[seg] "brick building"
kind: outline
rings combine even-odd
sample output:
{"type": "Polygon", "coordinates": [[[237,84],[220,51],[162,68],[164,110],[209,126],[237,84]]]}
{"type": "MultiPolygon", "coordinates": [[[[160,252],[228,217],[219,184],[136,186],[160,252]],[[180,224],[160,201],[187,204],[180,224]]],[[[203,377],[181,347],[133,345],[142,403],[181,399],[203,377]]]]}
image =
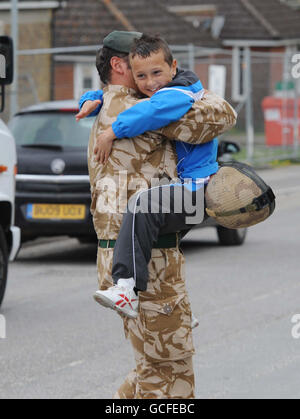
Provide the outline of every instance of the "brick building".
{"type": "MultiPolygon", "coordinates": [[[[247,46],[251,48],[254,57],[252,66],[254,115],[256,129],[262,129],[264,123],[261,108],[262,99],[274,91],[276,84],[282,80],[284,71],[283,60],[273,57],[278,53],[283,53],[289,49],[300,50],[300,12],[292,9],[289,5],[296,7],[299,0],[190,0],[184,2],[180,0],[166,0],[165,3],[169,11],[176,13],[200,30],[205,29],[215,36],[222,44],[223,48],[241,49],[247,46]]],[[[232,71],[231,63],[227,65],[226,97],[231,99],[231,79],[232,71]]],[[[197,67],[197,72],[204,82],[207,77],[207,69],[204,65],[197,67]]],[[[239,116],[239,125],[244,126],[244,115],[242,110],[239,116]]]]}
{"type": "MultiPolygon", "coordinates": [[[[60,1],[31,1],[19,0],[19,10],[18,17],[19,23],[18,27],[19,33],[19,50],[37,49],[44,48],[51,48],[52,44],[52,31],[53,11],[57,9],[60,5],[60,1]]],[[[51,55],[21,56],[18,57],[19,83],[19,90],[18,95],[20,108],[36,102],[49,100],[51,97],[51,55]]],[[[0,33],[4,35],[10,35],[11,31],[10,27],[11,21],[11,2],[0,0],[0,33]]],[[[9,95],[7,95],[7,101],[6,112],[4,116],[7,120],[9,111],[9,95]]]]}
{"type": "MultiPolygon", "coordinates": [[[[19,57],[19,70],[20,80],[19,103],[20,107],[39,101],[51,99],[63,99],[78,98],[84,90],[99,88],[99,79],[95,66],[95,53],[104,38],[111,30],[134,30],[153,33],[158,32],[172,45],[182,46],[193,45],[210,49],[206,57],[195,61],[195,70],[205,86],[208,82],[208,69],[211,64],[218,63],[213,51],[221,47],[229,52],[227,56],[218,55],[218,59],[227,67],[226,90],[226,98],[232,101],[231,91],[232,73],[230,50],[249,46],[255,52],[268,54],[274,52],[283,52],[288,48],[300,48],[300,12],[291,8],[287,4],[297,5],[298,0],[166,0],[162,2],[158,0],[88,0],[40,1],[19,0],[19,50],[55,47],[92,47],[84,52],[67,52],[49,55],[45,54],[19,57]]],[[[253,60],[253,92],[256,127],[260,129],[264,123],[260,105],[263,97],[270,94],[276,83],[282,79],[283,67],[275,60],[253,60]]],[[[9,34],[10,14],[10,1],[0,0],[0,31],[9,34]]],[[[243,123],[243,112],[239,119],[243,123]]]]}
{"type": "MultiPolygon", "coordinates": [[[[219,42],[213,39],[211,35],[205,31],[201,33],[183,19],[165,9],[161,1],[151,0],[87,0],[83,2],[79,0],[68,1],[66,7],[55,12],[53,47],[89,46],[100,46],[104,37],[113,30],[134,30],[142,32],[159,33],[172,45],[182,45],[193,44],[213,48],[220,46],[219,42]]],[[[85,90],[99,88],[99,78],[95,66],[95,50],[91,53],[82,54],[61,54],[54,57],[54,99],[60,99],[73,97],[78,98],[85,90]]]]}
{"type": "MultiPolygon", "coordinates": [[[[193,44],[200,47],[216,48],[220,47],[230,50],[249,46],[254,53],[263,53],[268,57],[275,52],[283,52],[288,48],[300,49],[300,13],[289,7],[285,1],[277,0],[166,0],[162,2],[155,0],[88,0],[83,4],[78,0],[72,0],[68,5],[55,13],[54,28],[54,46],[89,45],[100,44],[104,36],[113,29],[132,29],[144,32],[159,32],[172,45],[184,45],[193,44]]],[[[73,95],[77,98],[84,89],[98,88],[98,78],[93,65],[95,56],[82,55],[78,57],[56,57],[55,70],[55,99],[73,95]],[[67,58],[68,62],[59,61],[67,58]]],[[[261,106],[262,99],[273,91],[277,83],[281,81],[283,76],[283,62],[269,58],[255,58],[253,62],[252,74],[253,78],[253,100],[256,128],[262,130],[264,121],[261,106]]],[[[218,61],[211,50],[206,59],[196,60],[195,70],[204,84],[208,85],[209,65],[220,62],[227,67],[226,90],[226,98],[232,101],[232,68],[231,57],[218,55],[218,61]]],[[[240,128],[245,125],[243,109],[240,114],[239,122],[240,128]]]]}

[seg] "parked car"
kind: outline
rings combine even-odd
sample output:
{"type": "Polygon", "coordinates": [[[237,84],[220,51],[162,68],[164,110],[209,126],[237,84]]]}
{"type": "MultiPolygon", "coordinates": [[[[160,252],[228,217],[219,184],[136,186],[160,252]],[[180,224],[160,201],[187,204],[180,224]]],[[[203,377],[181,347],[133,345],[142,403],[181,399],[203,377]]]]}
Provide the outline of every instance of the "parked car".
{"type": "MultiPolygon", "coordinates": [[[[8,268],[8,262],[13,261],[20,247],[20,229],[14,226],[15,181],[16,165],[17,160],[15,142],[13,137],[4,122],[0,119],[0,307],[3,300],[6,288],[8,268]]],[[[9,37],[1,36],[0,39],[0,96],[1,100],[0,109],[1,113],[4,109],[4,86],[12,82],[12,62],[13,48],[12,41],[9,37]]]]}
{"type": "MultiPolygon", "coordinates": [[[[76,122],[74,117],[78,110],[78,104],[74,101],[53,101],[32,106],[21,111],[11,120],[10,127],[16,139],[18,160],[18,171],[16,187],[16,224],[22,229],[22,242],[42,236],[52,236],[65,235],[78,238],[82,242],[97,240],[95,234],[90,213],[90,189],[87,165],[87,149],[89,134],[95,118],[89,118],[76,122]]],[[[216,227],[220,243],[224,245],[239,245],[244,242],[247,229],[233,230],[227,229],[217,225],[211,217],[201,227],[216,227]]],[[[218,159],[223,159],[230,154],[239,150],[236,143],[220,141],[218,159]]]]}
{"type": "Polygon", "coordinates": [[[16,223],[22,230],[22,242],[42,236],[54,236],[65,235],[78,238],[82,241],[91,240],[96,241],[96,236],[94,230],[90,213],[90,188],[87,164],[87,148],[90,131],[95,118],[87,118],[79,122],[75,122],[75,115],[78,111],[78,103],[74,101],[53,101],[32,106],[22,110],[11,121],[9,125],[16,139],[18,163],[18,174],[16,178],[16,223]]]}
{"type": "Polygon", "coordinates": [[[229,229],[219,225],[211,218],[209,218],[203,222],[198,228],[212,227],[216,228],[219,241],[221,245],[228,246],[242,245],[244,243],[247,233],[247,228],[233,229],[229,229]]]}

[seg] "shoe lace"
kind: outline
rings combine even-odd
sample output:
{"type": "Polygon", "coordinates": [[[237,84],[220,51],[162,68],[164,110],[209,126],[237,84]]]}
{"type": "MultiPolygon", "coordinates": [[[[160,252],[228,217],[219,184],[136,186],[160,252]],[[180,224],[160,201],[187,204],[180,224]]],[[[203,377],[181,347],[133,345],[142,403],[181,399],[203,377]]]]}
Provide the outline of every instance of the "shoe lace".
{"type": "Polygon", "coordinates": [[[128,289],[122,286],[118,285],[114,285],[113,287],[114,291],[118,291],[117,292],[119,291],[124,292],[128,291],[128,289]]]}

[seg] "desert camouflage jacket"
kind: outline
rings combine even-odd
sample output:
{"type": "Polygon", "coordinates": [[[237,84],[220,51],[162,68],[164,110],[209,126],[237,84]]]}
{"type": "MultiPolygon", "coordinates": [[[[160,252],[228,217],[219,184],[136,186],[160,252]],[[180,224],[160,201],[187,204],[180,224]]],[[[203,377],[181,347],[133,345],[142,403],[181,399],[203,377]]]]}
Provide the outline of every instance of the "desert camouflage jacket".
{"type": "Polygon", "coordinates": [[[138,99],[134,90],[119,85],[110,85],[104,89],[104,103],[91,131],[88,153],[88,160],[92,199],[91,208],[95,228],[98,238],[111,239],[117,239],[122,220],[122,215],[125,210],[129,198],[139,190],[148,188],[156,185],[158,180],[165,178],[176,179],[177,175],[176,167],[177,162],[174,144],[174,139],[194,144],[199,144],[209,141],[234,126],[236,122],[236,113],[228,103],[211,92],[207,92],[202,100],[195,102],[191,110],[178,121],[158,131],[151,131],[135,138],[115,140],[109,160],[106,165],[101,165],[95,160],[94,149],[98,135],[116,120],[117,115],[137,103],[138,99]]]}

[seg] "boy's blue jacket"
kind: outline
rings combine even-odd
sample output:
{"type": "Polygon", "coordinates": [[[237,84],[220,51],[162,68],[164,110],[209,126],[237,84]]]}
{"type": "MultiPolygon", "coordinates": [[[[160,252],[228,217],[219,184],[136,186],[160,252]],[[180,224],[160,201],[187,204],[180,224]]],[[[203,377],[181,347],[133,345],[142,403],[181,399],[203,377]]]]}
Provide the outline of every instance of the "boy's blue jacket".
{"type": "MultiPolygon", "coordinates": [[[[112,128],[117,138],[130,138],[142,134],[147,131],[159,129],[175,121],[178,121],[184,114],[188,112],[201,93],[203,87],[201,83],[193,72],[184,70],[177,70],[177,73],[173,80],[164,88],[157,92],[149,99],[141,102],[129,109],[119,114],[117,120],[112,124],[112,128]]],[[[217,158],[218,140],[216,139],[206,144],[196,145],[175,141],[178,160],[178,175],[181,180],[188,179],[197,179],[206,177],[217,172],[218,168],[217,158]]],[[[103,100],[103,91],[92,91],[84,94],[79,101],[80,108],[86,100],[103,100]]],[[[91,116],[96,115],[100,112],[101,105],[90,115],[91,116]]]]}

